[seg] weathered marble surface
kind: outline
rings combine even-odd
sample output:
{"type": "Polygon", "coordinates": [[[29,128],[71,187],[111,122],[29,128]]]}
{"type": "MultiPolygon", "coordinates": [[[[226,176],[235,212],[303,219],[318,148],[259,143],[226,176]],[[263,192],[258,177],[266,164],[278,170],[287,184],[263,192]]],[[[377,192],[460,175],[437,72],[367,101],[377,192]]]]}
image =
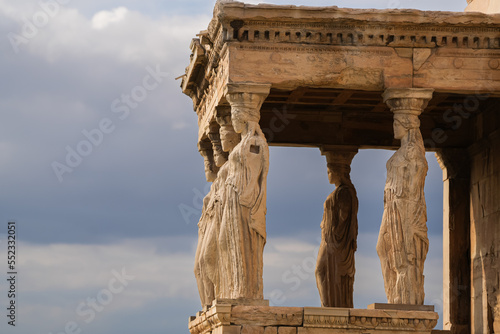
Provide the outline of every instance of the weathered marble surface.
{"type": "Polygon", "coordinates": [[[387,164],[387,180],[384,192],[384,212],[377,247],[377,252],[380,258],[388,302],[396,304],[414,304],[423,305],[425,296],[424,287],[424,264],[428,250],[429,244],[426,225],[427,219],[424,191],[425,180],[428,168],[423,141],[420,131],[420,122],[418,117],[425,107],[432,96],[432,90],[404,89],[388,89],[384,95],[384,99],[394,113],[394,137],[401,140],[401,147],[390,159],[387,164]]]}
{"type": "Polygon", "coordinates": [[[443,328],[450,330],[455,334],[471,334],[471,260],[470,237],[471,218],[470,211],[470,191],[471,187],[470,172],[470,158],[466,149],[444,149],[436,152],[436,157],[443,172],[443,282],[450,282],[443,285],[443,328]]]}
{"type": "MultiPolygon", "coordinates": [[[[208,182],[210,177],[213,182],[210,191],[204,199],[201,218],[198,225],[199,229],[198,244],[195,259],[195,275],[197,282],[202,306],[210,305],[215,298],[220,295],[220,267],[218,243],[224,206],[224,194],[229,165],[226,162],[224,154],[219,154],[213,160],[207,159],[211,162],[207,166],[221,165],[214,179],[210,169],[206,170],[208,182]]],[[[230,113],[222,113],[217,117],[220,127],[224,129],[216,137],[212,131],[211,137],[215,139],[214,145],[220,146],[222,151],[231,152],[238,142],[240,137],[233,129],[230,120],[230,113]]]]}
{"type": "Polygon", "coordinates": [[[357,151],[340,150],[336,152],[323,152],[327,157],[328,174],[330,183],[335,184],[336,188],[327,198],[324,204],[324,215],[321,223],[322,235],[316,269],[316,279],[321,301],[322,307],[353,307],[353,298],[355,267],[355,253],[357,246],[358,223],[357,221],[358,201],[355,188],[350,179],[350,164],[357,151]]]}
{"type": "MultiPolygon", "coordinates": [[[[479,139],[477,144],[469,148],[469,152],[472,158],[471,181],[471,239],[472,289],[471,293],[472,301],[472,333],[476,334],[483,333],[500,333],[500,131],[491,127],[490,121],[493,117],[481,117],[476,120],[476,129],[479,139]]],[[[498,109],[493,109],[487,112],[491,115],[498,115],[498,109]]]]}
{"type": "Polygon", "coordinates": [[[241,135],[241,142],[230,152],[227,164],[228,173],[225,182],[222,219],[218,243],[220,277],[217,298],[233,298],[263,299],[263,252],[266,239],[266,193],[267,175],[269,167],[269,150],[267,141],[259,126],[260,108],[270,89],[270,85],[236,85],[228,87],[226,98],[231,106],[231,117],[234,130],[241,135]]]}

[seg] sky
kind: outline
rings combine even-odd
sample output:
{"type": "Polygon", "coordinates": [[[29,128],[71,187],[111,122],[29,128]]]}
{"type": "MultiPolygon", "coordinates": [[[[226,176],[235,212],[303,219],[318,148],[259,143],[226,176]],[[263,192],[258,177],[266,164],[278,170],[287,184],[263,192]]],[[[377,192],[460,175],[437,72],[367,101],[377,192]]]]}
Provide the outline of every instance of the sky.
{"type": "MultiPolygon", "coordinates": [[[[45,334],[77,333],[108,334],[133,334],[187,333],[188,317],[201,310],[193,270],[198,221],[203,197],[209,186],[204,178],[203,161],[197,150],[197,118],[190,99],[182,94],[176,77],[182,75],[189,62],[190,40],[208,26],[215,1],[61,0],[27,1],[0,1],[0,260],[0,333],[45,334]],[[9,222],[16,222],[16,327],[8,325],[7,237],[9,222]],[[129,95],[138,97],[133,102],[125,102],[129,95]]],[[[264,295],[274,306],[320,306],[314,273],[324,200],[335,188],[328,183],[325,160],[317,149],[272,147],[268,187],[267,242],[264,255],[264,295]]],[[[364,308],[370,303],[386,301],[379,261],[375,249],[383,208],[383,192],[386,176],[385,165],[393,151],[360,151],[353,161],[351,174],[360,201],[358,250],[356,256],[355,307],[364,308]]],[[[430,248],[426,265],[426,301],[442,314],[442,175],[433,153],[426,155],[430,165],[426,186],[430,248]]],[[[328,1],[312,0],[306,5],[366,8],[408,8],[463,11],[467,1],[401,0],[372,0],[328,1]]],[[[275,0],[276,4],[305,4],[304,0],[275,0]]]]}

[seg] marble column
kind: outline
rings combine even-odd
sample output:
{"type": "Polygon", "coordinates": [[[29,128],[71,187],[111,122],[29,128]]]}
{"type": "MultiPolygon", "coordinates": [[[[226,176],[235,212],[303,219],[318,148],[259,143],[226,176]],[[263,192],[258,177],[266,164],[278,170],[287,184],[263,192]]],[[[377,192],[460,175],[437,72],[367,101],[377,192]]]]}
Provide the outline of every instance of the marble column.
{"type": "Polygon", "coordinates": [[[214,153],[211,141],[200,141],[198,144],[199,151],[204,159],[205,174],[207,182],[214,182],[211,187],[210,191],[203,200],[202,213],[198,223],[198,241],[195,258],[194,272],[197,283],[200,299],[202,306],[209,305],[214,298],[214,283],[209,277],[214,265],[208,265],[216,260],[216,249],[204,247],[208,239],[209,232],[215,222],[214,215],[214,198],[216,192],[214,186],[218,173],[219,169],[216,165],[214,157],[214,153]]]}
{"type": "Polygon", "coordinates": [[[443,173],[443,277],[443,328],[454,334],[464,334],[471,333],[471,267],[470,214],[470,200],[471,166],[469,154],[465,149],[441,149],[435,153],[443,173]]]}
{"type": "Polygon", "coordinates": [[[401,141],[401,146],[387,163],[387,179],[384,194],[384,212],[377,247],[377,252],[380,258],[385,287],[388,303],[397,304],[408,304],[423,305],[425,296],[424,287],[424,264],[428,250],[429,243],[427,235],[427,218],[424,188],[428,167],[425,155],[425,150],[420,128],[419,116],[423,111],[432,97],[433,89],[409,89],[389,88],[383,94],[384,101],[394,114],[394,138],[401,141]]]}
{"type": "Polygon", "coordinates": [[[357,148],[348,148],[342,147],[328,148],[322,147],[322,154],[326,156],[329,182],[335,185],[335,189],[327,198],[324,204],[324,212],[321,224],[322,234],[315,273],[318,290],[320,295],[321,305],[325,307],[334,307],[353,308],[353,299],[355,268],[355,252],[357,248],[358,223],[357,216],[359,204],[355,188],[350,178],[351,162],[358,151],[357,148]]]}
{"type": "Polygon", "coordinates": [[[224,152],[221,142],[220,129],[220,125],[215,121],[210,124],[207,135],[212,145],[214,160],[216,167],[220,167],[227,161],[228,157],[228,152],[224,152]]]}
{"type": "Polygon", "coordinates": [[[261,107],[270,90],[270,85],[245,83],[243,84],[229,84],[226,88],[226,98],[231,107],[231,121],[235,132],[241,134],[241,140],[229,155],[227,165],[228,172],[225,184],[226,189],[224,193],[224,206],[219,237],[220,283],[218,298],[227,299],[263,300],[263,251],[266,240],[266,187],[269,164],[269,151],[267,142],[259,125],[261,107]]]}

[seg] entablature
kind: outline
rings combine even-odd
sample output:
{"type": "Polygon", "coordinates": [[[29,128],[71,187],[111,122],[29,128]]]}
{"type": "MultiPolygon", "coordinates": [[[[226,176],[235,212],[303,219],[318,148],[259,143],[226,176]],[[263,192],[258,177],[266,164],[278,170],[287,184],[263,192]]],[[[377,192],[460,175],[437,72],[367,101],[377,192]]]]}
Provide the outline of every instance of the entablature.
{"type": "MultiPolygon", "coordinates": [[[[263,128],[274,118],[272,110],[287,108],[296,115],[286,130],[268,137],[269,144],[315,146],[323,144],[340,145],[357,145],[361,147],[390,147],[394,144],[391,132],[391,115],[382,100],[381,93],[389,88],[430,88],[436,91],[429,107],[433,111],[422,115],[424,137],[431,138],[432,144],[445,135],[447,147],[464,147],[471,141],[470,122],[454,129],[462,116],[455,105],[461,108],[471,99],[479,103],[470,114],[476,115],[488,105],[498,103],[500,96],[500,15],[409,10],[350,9],[334,7],[283,6],[262,4],[252,5],[234,1],[218,1],[214,10],[214,16],[206,31],[202,31],[191,44],[192,56],[182,83],[183,92],[192,97],[199,124],[199,140],[206,139],[207,128],[215,121],[215,107],[228,104],[225,98],[226,86],[230,83],[255,83],[272,85],[271,93],[263,103],[261,124],[263,128]],[[286,103],[277,103],[280,94],[291,97],[286,103]],[[488,95],[488,99],[477,98],[488,95]]],[[[436,148],[444,146],[437,142],[436,148]]]]}

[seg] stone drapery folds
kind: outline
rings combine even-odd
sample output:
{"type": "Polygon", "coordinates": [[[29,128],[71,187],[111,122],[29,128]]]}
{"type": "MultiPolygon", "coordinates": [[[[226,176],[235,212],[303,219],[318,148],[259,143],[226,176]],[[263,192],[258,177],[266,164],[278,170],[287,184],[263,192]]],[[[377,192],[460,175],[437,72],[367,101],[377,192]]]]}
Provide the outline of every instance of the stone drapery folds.
{"type": "Polygon", "coordinates": [[[427,236],[427,217],[424,190],[425,180],[428,168],[422,136],[420,132],[418,116],[424,110],[432,96],[432,90],[426,89],[388,89],[384,94],[384,100],[394,113],[394,138],[401,140],[401,147],[390,159],[387,164],[387,180],[384,192],[384,212],[377,247],[377,252],[380,258],[388,302],[395,304],[412,304],[423,305],[425,296],[423,270],[429,244],[427,236]]]}
{"type": "Polygon", "coordinates": [[[212,157],[206,159],[207,181],[213,181],[210,192],[205,199],[199,226],[199,239],[195,262],[195,270],[202,306],[210,305],[214,299],[263,299],[263,251],[266,239],[265,215],[266,211],[266,183],[269,164],[269,151],[266,139],[258,123],[260,116],[260,108],[270,89],[270,85],[228,85],[227,99],[231,106],[218,106],[216,118],[218,125],[210,126],[208,136],[213,146],[204,150],[212,153],[212,157]],[[217,169],[216,177],[208,173],[210,165],[217,169]]]}
{"type": "Polygon", "coordinates": [[[329,181],[337,187],[327,198],[324,204],[324,215],[321,223],[322,237],[316,267],[316,279],[321,301],[322,307],[336,307],[353,308],[353,298],[355,267],[355,253],[357,245],[358,224],[357,220],[358,202],[356,191],[350,179],[350,164],[358,150],[345,151],[324,152],[327,157],[329,181]]]}

